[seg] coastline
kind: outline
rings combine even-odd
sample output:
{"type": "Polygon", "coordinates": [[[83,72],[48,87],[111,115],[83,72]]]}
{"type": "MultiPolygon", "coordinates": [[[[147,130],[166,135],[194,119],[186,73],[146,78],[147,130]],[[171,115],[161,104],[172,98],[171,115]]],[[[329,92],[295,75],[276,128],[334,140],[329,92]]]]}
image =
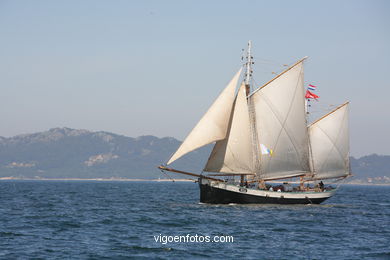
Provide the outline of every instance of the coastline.
{"type": "MultiPolygon", "coordinates": [[[[196,182],[195,179],[154,179],[122,178],[28,178],[14,177],[11,176],[7,177],[0,177],[0,181],[6,181],[10,180],[21,181],[94,181],[111,182],[109,181],[118,182],[196,182]]],[[[339,185],[349,185],[370,186],[390,186],[390,183],[365,183],[355,182],[357,183],[351,182],[353,183],[343,183],[339,185]]],[[[272,180],[271,183],[275,183],[272,180]]],[[[289,183],[295,183],[294,181],[289,183]]]]}
{"type": "Polygon", "coordinates": [[[188,179],[141,179],[119,178],[32,178],[10,177],[0,177],[0,181],[12,180],[29,181],[106,181],[104,182],[111,181],[133,182],[193,182],[196,180],[188,179]]]}

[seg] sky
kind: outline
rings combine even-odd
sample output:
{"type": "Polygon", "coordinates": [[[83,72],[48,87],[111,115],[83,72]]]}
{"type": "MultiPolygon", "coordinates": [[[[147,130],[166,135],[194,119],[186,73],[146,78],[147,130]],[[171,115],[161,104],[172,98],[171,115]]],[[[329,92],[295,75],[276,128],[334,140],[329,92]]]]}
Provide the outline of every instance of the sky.
{"type": "Polygon", "coordinates": [[[16,135],[44,131],[58,126],[95,131],[106,131],[133,137],[144,135],[170,136],[183,140],[242,64],[242,50],[250,39],[253,44],[254,68],[254,81],[259,87],[284,68],[283,64],[292,64],[304,56],[310,56],[305,63],[305,84],[317,85],[316,94],[320,96],[320,101],[312,105],[312,112],[325,113],[328,106],[350,101],[350,113],[351,155],[358,157],[374,153],[390,155],[390,113],[388,107],[390,95],[389,75],[390,68],[390,1],[383,0],[263,1],[200,0],[130,1],[22,1],[0,0],[0,136],[8,137],[16,135]]]}

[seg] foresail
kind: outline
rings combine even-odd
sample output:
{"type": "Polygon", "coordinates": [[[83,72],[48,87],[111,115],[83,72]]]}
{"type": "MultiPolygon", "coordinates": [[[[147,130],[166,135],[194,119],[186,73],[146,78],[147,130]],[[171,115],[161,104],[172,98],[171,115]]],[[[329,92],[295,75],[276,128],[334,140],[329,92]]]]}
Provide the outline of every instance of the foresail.
{"type": "Polygon", "coordinates": [[[349,167],[349,130],[348,119],[349,121],[348,103],[344,104],[309,126],[309,131],[313,162],[314,179],[322,179],[344,177],[348,175],[350,170],[349,167]]]}
{"type": "Polygon", "coordinates": [[[242,69],[240,69],[212,105],[209,109],[190,133],[178,149],[169,160],[167,164],[169,164],[191,151],[213,142],[224,139],[226,136],[228,126],[232,108],[235,96],[235,92],[238,80],[242,69]]]}
{"type": "Polygon", "coordinates": [[[303,80],[303,60],[301,60],[258,90],[252,95],[256,117],[256,128],[258,136],[259,145],[267,148],[269,152],[265,154],[260,154],[260,169],[258,171],[262,179],[271,179],[292,177],[304,174],[310,172],[309,159],[309,151],[307,125],[304,105],[305,107],[303,80]]]}
{"type": "Polygon", "coordinates": [[[253,160],[251,138],[250,125],[248,109],[245,86],[243,83],[239,90],[234,103],[228,128],[228,132],[226,138],[217,142],[216,143],[211,153],[207,163],[203,171],[213,172],[232,173],[254,173],[253,164],[253,160]]]}

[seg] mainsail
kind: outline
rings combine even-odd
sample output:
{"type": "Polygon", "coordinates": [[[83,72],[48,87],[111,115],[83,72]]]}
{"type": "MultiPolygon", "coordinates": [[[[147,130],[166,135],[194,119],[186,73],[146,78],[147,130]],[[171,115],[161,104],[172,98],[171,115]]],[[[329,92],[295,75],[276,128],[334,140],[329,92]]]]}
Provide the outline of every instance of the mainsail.
{"type": "Polygon", "coordinates": [[[286,178],[303,175],[310,171],[309,160],[309,149],[307,125],[305,111],[304,87],[303,76],[303,64],[304,58],[259,89],[253,93],[250,97],[253,101],[256,118],[256,129],[258,136],[259,143],[273,151],[271,154],[260,154],[260,168],[256,170],[260,178],[265,180],[270,179],[286,178]]]}
{"type": "Polygon", "coordinates": [[[311,152],[313,159],[313,165],[314,179],[323,179],[344,177],[348,175],[350,171],[349,166],[349,145],[348,104],[350,103],[347,102],[313,123],[308,127],[309,131],[311,147],[311,152]]]}
{"type": "Polygon", "coordinates": [[[234,104],[228,128],[228,132],[226,138],[217,142],[216,143],[213,149],[206,165],[204,171],[212,172],[235,173],[254,173],[253,165],[252,146],[251,139],[250,122],[244,82],[239,89],[234,104]]]}
{"type": "Polygon", "coordinates": [[[238,80],[242,69],[240,69],[212,105],[209,109],[190,133],[170,159],[167,164],[169,164],[186,154],[205,145],[225,138],[227,133],[229,123],[234,100],[235,98],[235,92],[238,80]]]}

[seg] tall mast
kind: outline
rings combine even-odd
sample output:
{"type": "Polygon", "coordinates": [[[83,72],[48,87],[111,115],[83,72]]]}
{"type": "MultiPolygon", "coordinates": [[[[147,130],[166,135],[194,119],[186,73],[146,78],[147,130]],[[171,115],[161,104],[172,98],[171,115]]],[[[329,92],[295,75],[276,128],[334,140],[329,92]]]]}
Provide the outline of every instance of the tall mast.
{"type": "Polygon", "coordinates": [[[248,41],[248,47],[247,51],[245,69],[246,67],[245,75],[245,79],[244,83],[245,83],[246,94],[248,98],[248,107],[250,119],[251,137],[252,141],[252,145],[254,173],[258,178],[261,170],[260,167],[260,162],[258,145],[259,145],[258,137],[256,127],[256,118],[254,106],[253,99],[249,97],[253,89],[251,89],[251,80],[253,71],[251,66],[254,64],[253,59],[251,52],[251,41],[248,41]]]}
{"type": "Polygon", "coordinates": [[[252,72],[251,66],[253,63],[252,59],[254,58],[251,55],[251,41],[248,41],[247,55],[246,58],[247,61],[245,65],[246,67],[245,76],[245,80],[246,94],[247,96],[250,94],[251,90],[250,86],[250,82],[252,75],[253,70],[252,72]]]}

